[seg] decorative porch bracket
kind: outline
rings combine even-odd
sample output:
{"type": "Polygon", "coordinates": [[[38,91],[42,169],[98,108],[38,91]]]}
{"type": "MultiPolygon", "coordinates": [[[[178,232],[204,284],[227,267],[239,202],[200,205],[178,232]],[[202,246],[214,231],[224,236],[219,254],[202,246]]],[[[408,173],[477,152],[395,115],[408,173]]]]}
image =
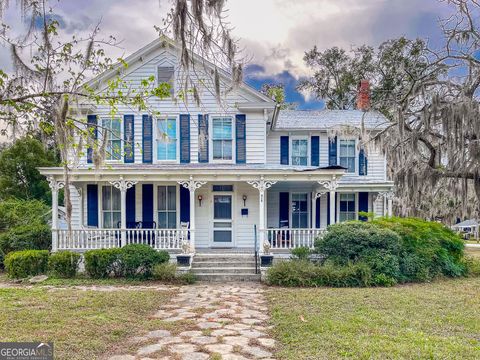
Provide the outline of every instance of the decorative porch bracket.
{"type": "Polygon", "coordinates": [[[335,192],[339,185],[338,181],[335,176],[330,180],[326,180],[320,181],[317,182],[329,191],[330,201],[330,224],[334,224],[336,216],[335,215],[335,192]]]}
{"type": "Polygon", "coordinates": [[[58,191],[65,187],[65,182],[56,180],[53,176],[49,176],[47,179],[52,195],[52,252],[56,252],[58,249],[58,236],[57,232],[58,228],[58,191]]]}
{"type": "Polygon", "coordinates": [[[259,180],[248,180],[247,183],[255,188],[259,191],[259,238],[260,252],[263,253],[265,243],[268,243],[268,240],[265,239],[265,232],[266,228],[265,223],[265,191],[273,185],[277,183],[277,180],[265,180],[263,174],[259,180]]]}
{"type": "Polygon", "coordinates": [[[109,181],[111,185],[120,190],[121,194],[121,245],[122,247],[126,245],[126,194],[127,190],[133,187],[139,181],[130,180],[126,180],[121,176],[119,180],[109,181]]]}
{"type": "Polygon", "coordinates": [[[195,191],[200,188],[208,182],[204,181],[195,180],[192,175],[188,180],[178,181],[178,184],[189,190],[190,200],[190,225],[189,223],[190,231],[190,250],[193,254],[195,251],[195,191]]]}

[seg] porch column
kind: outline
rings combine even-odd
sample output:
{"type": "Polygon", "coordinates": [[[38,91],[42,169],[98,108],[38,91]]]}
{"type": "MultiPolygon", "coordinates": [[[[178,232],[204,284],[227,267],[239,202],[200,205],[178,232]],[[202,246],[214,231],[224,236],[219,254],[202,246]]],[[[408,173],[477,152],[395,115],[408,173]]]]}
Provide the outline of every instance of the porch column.
{"type": "Polygon", "coordinates": [[[319,181],[319,184],[324,186],[329,192],[330,200],[330,224],[335,224],[335,220],[336,216],[335,211],[335,196],[336,190],[339,186],[338,181],[334,175],[332,179],[333,180],[319,181]]]}
{"type": "MultiPolygon", "coordinates": [[[[326,192],[324,191],[316,190],[312,192],[312,203],[311,208],[312,206],[312,228],[317,228],[316,223],[316,205],[317,199],[320,199],[326,192]]],[[[321,227],[321,224],[318,225],[321,227]]]]}
{"type": "Polygon", "coordinates": [[[84,219],[83,221],[84,216],[84,212],[83,195],[83,186],[81,185],[79,186],[75,186],[76,189],[79,196],[79,222],[82,227],[84,224],[84,219]]]}
{"type": "Polygon", "coordinates": [[[259,180],[251,180],[246,182],[251,185],[259,191],[259,239],[260,253],[263,253],[264,249],[265,239],[265,232],[266,228],[265,223],[265,210],[266,212],[265,203],[265,191],[277,182],[276,180],[265,180],[263,175],[259,180]]]}
{"type": "Polygon", "coordinates": [[[126,245],[126,194],[127,190],[137,184],[137,181],[127,180],[120,176],[120,180],[109,181],[111,185],[120,190],[121,194],[121,245],[122,247],[126,245]]]}
{"type": "Polygon", "coordinates": [[[52,230],[52,252],[56,252],[58,249],[58,191],[64,187],[64,182],[58,181],[53,177],[51,176],[47,178],[52,195],[52,220],[51,224],[52,230]]]}
{"type": "Polygon", "coordinates": [[[190,241],[191,251],[195,253],[195,191],[207,182],[203,181],[194,180],[192,176],[190,176],[189,180],[185,181],[177,181],[180,185],[189,190],[190,200],[190,241]]]}
{"type": "Polygon", "coordinates": [[[390,191],[379,192],[379,196],[380,194],[383,198],[384,206],[384,216],[391,217],[393,216],[393,206],[394,192],[390,190],[390,191]]]}

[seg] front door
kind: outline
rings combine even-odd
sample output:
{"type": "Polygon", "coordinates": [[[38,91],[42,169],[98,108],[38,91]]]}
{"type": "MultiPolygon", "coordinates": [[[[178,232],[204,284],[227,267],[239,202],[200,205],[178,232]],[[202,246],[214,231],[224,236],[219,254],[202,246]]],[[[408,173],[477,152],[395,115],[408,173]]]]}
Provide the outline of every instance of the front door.
{"type": "Polygon", "coordinates": [[[214,194],[213,205],[214,206],[213,213],[213,242],[212,246],[217,247],[233,247],[232,232],[232,195],[222,194],[214,194]]]}

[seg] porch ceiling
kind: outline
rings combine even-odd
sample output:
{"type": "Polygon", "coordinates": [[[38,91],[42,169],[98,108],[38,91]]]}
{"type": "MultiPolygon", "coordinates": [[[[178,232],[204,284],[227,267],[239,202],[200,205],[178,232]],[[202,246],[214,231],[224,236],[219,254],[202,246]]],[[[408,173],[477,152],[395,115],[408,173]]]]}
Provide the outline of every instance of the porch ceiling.
{"type": "MultiPolygon", "coordinates": [[[[71,181],[105,181],[116,180],[122,177],[126,180],[147,181],[176,181],[187,180],[191,177],[200,181],[245,181],[257,179],[262,177],[266,180],[287,181],[315,181],[330,180],[334,178],[339,179],[344,174],[345,169],[338,167],[329,167],[323,168],[311,167],[276,166],[257,164],[238,165],[234,164],[175,164],[169,165],[147,164],[114,164],[96,169],[92,167],[83,167],[70,170],[71,181]]],[[[63,180],[63,168],[59,167],[39,168],[41,175],[50,176],[58,180],[63,180]]]]}

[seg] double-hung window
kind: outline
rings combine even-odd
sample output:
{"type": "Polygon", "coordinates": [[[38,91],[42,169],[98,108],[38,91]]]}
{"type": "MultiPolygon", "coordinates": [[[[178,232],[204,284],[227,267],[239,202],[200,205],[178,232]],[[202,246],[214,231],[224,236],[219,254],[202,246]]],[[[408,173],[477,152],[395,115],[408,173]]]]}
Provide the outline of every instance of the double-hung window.
{"type": "Polygon", "coordinates": [[[339,202],[340,200],[339,218],[340,222],[352,220],[356,220],[355,199],[355,194],[340,194],[340,197],[339,202]]]}
{"type": "Polygon", "coordinates": [[[101,133],[103,141],[106,141],[106,149],[105,160],[121,160],[122,154],[121,120],[117,118],[111,119],[102,119],[102,126],[101,133]]]}
{"type": "Polygon", "coordinates": [[[292,165],[303,166],[307,166],[308,162],[308,140],[306,139],[292,139],[292,152],[291,161],[292,165]]]}
{"type": "Polygon", "coordinates": [[[340,145],[339,154],[340,166],[347,168],[347,173],[355,173],[355,161],[356,155],[355,144],[355,140],[350,140],[340,139],[340,145]]]}
{"type": "Polygon", "coordinates": [[[173,229],[177,227],[177,209],[176,186],[158,186],[157,200],[158,214],[158,227],[161,229],[173,229]]]}
{"type": "Polygon", "coordinates": [[[308,193],[294,193],[290,196],[292,196],[292,201],[291,205],[292,209],[292,228],[308,228],[308,193]]]}
{"type": "Polygon", "coordinates": [[[233,137],[232,126],[232,119],[228,117],[223,118],[213,118],[212,122],[213,132],[212,140],[213,144],[213,160],[232,160],[232,142],[233,137]]]}
{"type": "Polygon", "coordinates": [[[157,119],[157,161],[175,161],[177,158],[177,122],[175,118],[170,118],[166,119],[157,119]]]}
{"type": "Polygon", "coordinates": [[[121,199],[120,190],[112,186],[102,186],[102,215],[103,227],[108,229],[113,228],[118,228],[121,220],[121,199]]]}

